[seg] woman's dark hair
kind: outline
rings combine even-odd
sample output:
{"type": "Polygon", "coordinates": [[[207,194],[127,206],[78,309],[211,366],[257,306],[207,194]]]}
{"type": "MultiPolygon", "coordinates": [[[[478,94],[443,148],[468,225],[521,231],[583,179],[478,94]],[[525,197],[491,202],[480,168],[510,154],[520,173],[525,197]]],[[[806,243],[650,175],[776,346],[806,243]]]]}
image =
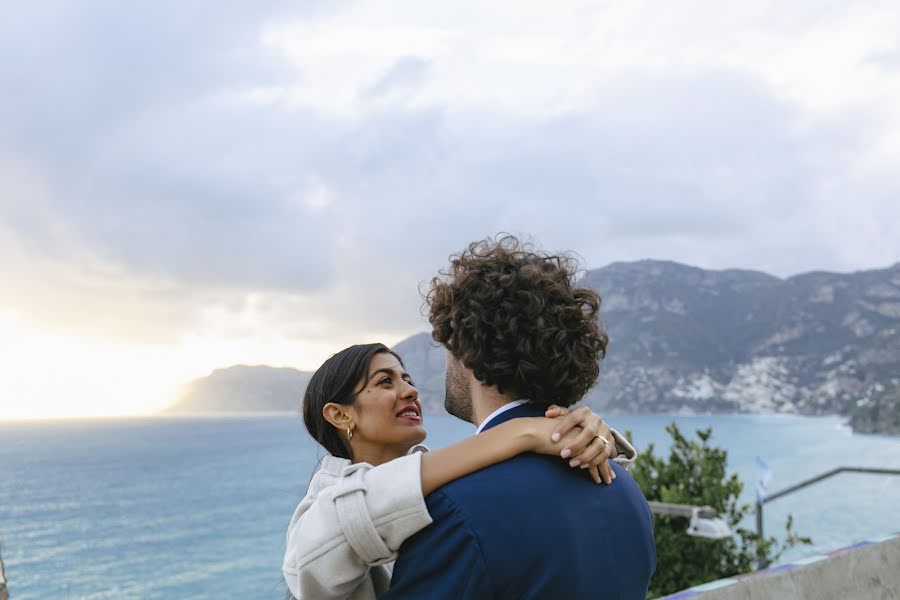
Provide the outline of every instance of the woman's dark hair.
{"type": "Polygon", "coordinates": [[[401,357],[381,343],[371,343],[351,346],[335,354],[325,361],[313,375],[306,389],[302,404],[303,419],[309,434],[332,455],[341,458],[352,459],[350,448],[341,432],[324,418],[323,407],[330,402],[348,406],[353,403],[357,384],[367,376],[370,363],[375,355],[381,353],[390,353],[403,364],[401,357]]]}
{"type": "Polygon", "coordinates": [[[593,289],[576,285],[577,262],[571,257],[540,252],[532,245],[508,235],[472,243],[458,255],[452,256],[449,270],[433,280],[426,297],[434,340],[442,344],[486,385],[496,385],[499,391],[537,402],[552,402],[567,406],[581,399],[595,382],[599,372],[599,360],[605,356],[608,338],[599,321],[600,297],[593,289]]]}

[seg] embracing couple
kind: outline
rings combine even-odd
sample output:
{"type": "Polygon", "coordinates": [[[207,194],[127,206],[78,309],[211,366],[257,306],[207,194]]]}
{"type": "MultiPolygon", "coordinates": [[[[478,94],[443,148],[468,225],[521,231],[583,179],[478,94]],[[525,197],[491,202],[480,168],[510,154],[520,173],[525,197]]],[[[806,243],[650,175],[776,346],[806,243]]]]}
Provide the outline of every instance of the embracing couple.
{"type": "Polygon", "coordinates": [[[303,418],[310,435],[328,451],[289,525],[283,571],[291,595],[298,600],[349,599],[644,599],[656,563],[650,512],[646,500],[627,470],[637,455],[629,443],[588,409],[569,410],[594,384],[608,339],[599,322],[600,297],[592,290],[576,285],[576,265],[569,257],[546,254],[509,236],[475,243],[453,258],[448,271],[432,281],[427,297],[434,339],[447,349],[446,411],[478,427],[475,436],[431,453],[421,443],[426,438],[419,394],[399,355],[381,344],[354,345],[329,358],[314,374],[303,398],[303,418]]]}

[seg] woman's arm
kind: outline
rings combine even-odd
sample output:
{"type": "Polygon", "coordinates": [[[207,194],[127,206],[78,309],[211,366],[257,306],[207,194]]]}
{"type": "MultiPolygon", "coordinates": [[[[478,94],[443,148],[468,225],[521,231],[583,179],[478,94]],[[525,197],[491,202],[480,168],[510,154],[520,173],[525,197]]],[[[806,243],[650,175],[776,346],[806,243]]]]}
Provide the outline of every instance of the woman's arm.
{"type": "Polygon", "coordinates": [[[458,478],[529,451],[557,455],[569,460],[570,466],[593,469],[591,475],[597,483],[611,483],[614,476],[606,463],[614,446],[604,449],[595,440],[599,434],[612,443],[613,437],[608,426],[589,410],[560,414],[565,417],[565,429],[559,437],[553,440],[553,431],[560,431],[560,419],[541,417],[529,417],[513,419],[445,448],[427,453],[422,457],[422,493],[426,496],[436,489],[458,478]]]}
{"type": "Polygon", "coordinates": [[[527,419],[513,419],[442,449],[431,451],[422,456],[421,492],[426,496],[443,485],[474,472],[509,459],[533,449],[535,445],[534,429],[522,423],[527,419]]]}

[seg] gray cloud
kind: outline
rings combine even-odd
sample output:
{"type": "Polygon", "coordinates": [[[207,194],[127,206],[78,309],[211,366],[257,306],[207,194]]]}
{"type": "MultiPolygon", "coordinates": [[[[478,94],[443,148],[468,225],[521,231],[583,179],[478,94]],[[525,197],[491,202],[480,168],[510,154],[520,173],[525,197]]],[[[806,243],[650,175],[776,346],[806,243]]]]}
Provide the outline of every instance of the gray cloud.
{"type": "MultiPolygon", "coordinates": [[[[720,66],[681,72],[637,68],[594,89],[590,105],[543,118],[461,106],[421,106],[405,101],[437,74],[429,60],[410,55],[393,64],[363,94],[375,107],[351,118],[328,116],[279,96],[281,88],[303,84],[305,75],[259,44],[262,25],[286,17],[314,19],[318,13],[290,16],[284,3],[225,7],[213,2],[136,7],[115,3],[69,3],[59,13],[28,5],[0,26],[0,88],[18,90],[0,101],[0,158],[13,157],[42,178],[44,193],[0,196],[0,219],[35,257],[65,265],[74,244],[138,280],[164,282],[164,290],[142,295],[154,307],[185,303],[176,321],[187,328],[194,309],[213,298],[240,312],[246,293],[272,292],[266,312],[282,321],[311,308],[297,297],[318,293],[317,314],[328,327],[356,330],[401,331],[422,326],[416,286],[446,264],[447,255],[473,240],[504,230],[535,235],[547,248],[576,250],[591,268],[613,261],[657,257],[713,267],[758,267],[783,275],[818,268],[842,270],[894,262],[900,250],[892,234],[900,225],[900,213],[891,199],[898,186],[896,164],[861,165],[858,159],[879,135],[879,118],[859,112],[810,113],[779,95],[753,72],[720,66]],[[862,242],[853,231],[865,231],[872,244],[862,242]]],[[[285,323],[286,335],[307,335],[309,329],[285,323]]],[[[172,311],[153,310],[172,322],[172,311]]]]}
{"type": "Polygon", "coordinates": [[[363,95],[373,98],[381,97],[398,92],[407,92],[421,84],[428,72],[430,65],[429,61],[413,56],[409,56],[400,59],[372,86],[363,95]]]}
{"type": "Polygon", "coordinates": [[[0,147],[41,171],[51,192],[45,206],[30,206],[36,199],[8,197],[1,201],[6,219],[42,252],[66,251],[54,248],[43,219],[47,211],[54,212],[102,255],[148,274],[216,284],[283,286],[301,289],[329,281],[328,263],[309,259],[319,248],[327,250],[328,215],[310,210],[303,200],[311,184],[291,172],[315,150],[316,121],[246,108],[228,95],[289,76],[283,64],[258,50],[259,29],[263,20],[277,18],[281,7],[276,3],[254,7],[253,11],[206,2],[183,5],[98,3],[87,9],[77,2],[56,13],[42,12],[42,7],[24,8],[2,28],[0,75],[3,88],[17,90],[3,105],[4,120],[0,147]]]}

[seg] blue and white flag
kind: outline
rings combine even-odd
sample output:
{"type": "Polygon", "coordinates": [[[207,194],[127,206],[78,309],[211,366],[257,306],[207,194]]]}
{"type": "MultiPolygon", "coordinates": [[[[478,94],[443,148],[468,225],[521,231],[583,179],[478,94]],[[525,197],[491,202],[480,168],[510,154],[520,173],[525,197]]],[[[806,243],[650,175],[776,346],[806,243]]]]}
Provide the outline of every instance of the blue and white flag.
{"type": "Polygon", "coordinates": [[[768,489],[768,485],[772,479],[773,475],[772,469],[761,457],[757,456],[756,458],[757,472],[756,490],[757,496],[757,501],[761,502],[765,497],[768,489]]]}

